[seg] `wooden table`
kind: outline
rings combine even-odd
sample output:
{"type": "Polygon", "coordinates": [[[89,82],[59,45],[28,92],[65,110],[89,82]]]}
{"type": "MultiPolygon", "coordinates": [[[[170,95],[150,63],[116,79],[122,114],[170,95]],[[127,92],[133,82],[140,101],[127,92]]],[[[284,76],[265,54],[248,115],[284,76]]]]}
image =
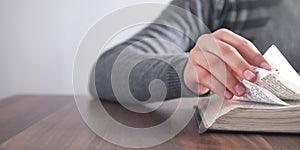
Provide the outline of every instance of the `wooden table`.
{"type": "MultiPolygon", "coordinates": [[[[38,149],[47,149],[51,150],[56,149],[106,149],[129,149],[114,145],[102,139],[92,132],[83,121],[77,109],[76,105],[72,96],[58,96],[36,95],[19,95],[0,100],[0,149],[10,149],[14,150],[25,149],[31,150],[38,149]]],[[[167,142],[148,149],[186,149],[190,150],[197,149],[300,149],[300,136],[295,135],[261,134],[215,133],[207,133],[199,135],[197,132],[197,128],[194,117],[185,128],[185,129],[172,139],[167,142]]],[[[103,103],[106,109],[118,120],[133,125],[143,125],[143,122],[149,122],[149,118],[157,120],[153,122],[159,122],[165,119],[157,114],[147,114],[142,117],[125,109],[117,104],[107,103],[103,103]],[[134,118],[131,120],[128,121],[128,118],[134,118]],[[146,118],[146,121],[142,119],[140,118],[146,118]]]]}

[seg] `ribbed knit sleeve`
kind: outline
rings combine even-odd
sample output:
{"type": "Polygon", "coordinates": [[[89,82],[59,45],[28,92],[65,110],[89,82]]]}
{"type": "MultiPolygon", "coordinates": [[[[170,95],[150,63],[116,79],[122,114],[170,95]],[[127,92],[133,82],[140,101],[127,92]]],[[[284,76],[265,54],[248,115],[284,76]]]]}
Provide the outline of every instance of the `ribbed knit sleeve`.
{"type": "Polygon", "coordinates": [[[199,37],[204,34],[213,32],[221,28],[226,28],[252,41],[262,53],[272,44],[276,44],[282,50],[282,52],[295,68],[300,71],[299,58],[300,36],[299,31],[300,19],[297,19],[300,13],[299,8],[300,3],[296,0],[291,1],[277,0],[174,0],[169,5],[154,22],[127,40],[106,51],[103,55],[100,56],[96,64],[94,77],[95,81],[96,91],[100,99],[116,102],[121,100],[127,102],[134,100],[142,101],[153,100],[160,100],[188,96],[197,96],[188,89],[184,83],[184,79],[183,72],[188,59],[189,52],[199,37]]]}
{"type": "Polygon", "coordinates": [[[117,45],[109,50],[99,57],[95,69],[95,84],[99,98],[103,100],[113,101],[117,101],[121,100],[130,102],[134,99],[140,101],[169,99],[173,98],[189,96],[198,96],[189,90],[184,83],[183,78],[184,69],[188,59],[188,53],[195,43],[199,36],[219,28],[226,19],[233,21],[230,15],[224,17],[220,14],[227,15],[223,12],[228,7],[235,6],[234,2],[228,2],[225,0],[174,0],[153,23],[129,39],[122,43],[117,45]]]}

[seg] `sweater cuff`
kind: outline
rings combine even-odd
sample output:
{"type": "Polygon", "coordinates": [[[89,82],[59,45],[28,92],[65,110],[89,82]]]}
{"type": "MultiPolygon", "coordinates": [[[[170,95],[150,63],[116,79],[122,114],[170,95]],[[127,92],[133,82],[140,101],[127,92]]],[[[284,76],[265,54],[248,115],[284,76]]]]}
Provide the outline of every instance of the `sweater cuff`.
{"type": "Polygon", "coordinates": [[[167,85],[169,89],[168,94],[170,95],[167,97],[198,97],[199,95],[190,90],[186,85],[184,81],[184,70],[187,63],[188,59],[187,55],[182,55],[175,58],[171,61],[171,65],[168,69],[166,73],[166,79],[167,85]]]}

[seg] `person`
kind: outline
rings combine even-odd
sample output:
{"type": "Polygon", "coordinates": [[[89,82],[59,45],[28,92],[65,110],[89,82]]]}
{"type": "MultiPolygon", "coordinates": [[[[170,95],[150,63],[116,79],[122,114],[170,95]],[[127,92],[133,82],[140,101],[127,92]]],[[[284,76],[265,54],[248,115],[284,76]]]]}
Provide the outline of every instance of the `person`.
{"type": "MultiPolygon", "coordinates": [[[[272,66],[260,55],[270,46],[274,44],[280,49],[296,70],[300,71],[300,29],[300,20],[298,16],[299,13],[300,1],[296,0],[291,0],[287,1],[281,0],[173,0],[170,4],[155,21],[126,41],[113,47],[100,56],[96,64],[95,71],[95,84],[99,99],[117,102],[120,98],[129,101],[134,98],[140,101],[147,101],[151,96],[160,95],[165,99],[189,96],[199,96],[207,94],[210,91],[231,100],[234,95],[238,96],[242,96],[246,93],[246,89],[240,80],[244,79],[253,82],[256,80],[257,76],[252,66],[255,66],[270,70],[272,66]],[[177,7],[187,12],[178,11],[177,7]],[[226,68],[222,72],[222,66],[226,68]]],[[[159,96],[155,98],[160,100],[159,96]]]]}

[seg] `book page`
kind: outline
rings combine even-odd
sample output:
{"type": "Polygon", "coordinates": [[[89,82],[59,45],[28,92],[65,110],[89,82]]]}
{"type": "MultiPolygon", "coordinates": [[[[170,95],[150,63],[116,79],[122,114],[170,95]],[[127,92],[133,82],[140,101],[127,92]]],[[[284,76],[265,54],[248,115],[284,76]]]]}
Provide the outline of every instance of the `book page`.
{"type": "Polygon", "coordinates": [[[260,74],[263,74],[257,82],[258,85],[267,89],[275,95],[281,99],[294,100],[300,100],[300,78],[298,74],[284,57],[276,46],[272,45],[267,51],[264,55],[264,57],[271,65],[273,69],[272,73],[262,73],[267,71],[262,71],[265,69],[260,69],[259,72],[263,72],[260,74]]]}
{"type": "MultiPolygon", "coordinates": [[[[273,105],[265,103],[259,103],[251,101],[245,101],[243,100],[247,98],[240,97],[236,97],[236,99],[234,100],[224,100],[221,108],[218,113],[217,118],[218,118],[233,110],[237,108],[244,108],[263,109],[278,109],[291,108],[300,107],[300,101],[288,101],[289,105],[284,106],[280,105],[273,105]]],[[[203,115],[210,100],[209,98],[205,97],[204,98],[200,98],[198,105],[199,112],[202,118],[203,123],[205,124],[207,128],[211,127],[211,126],[214,122],[215,121],[212,122],[207,115],[203,115]]],[[[215,99],[211,100],[214,101],[215,101],[215,99]]]]}
{"type": "Polygon", "coordinates": [[[286,79],[288,81],[294,84],[299,86],[300,84],[300,78],[298,74],[297,73],[286,59],[281,53],[279,49],[274,45],[272,45],[266,52],[263,56],[271,65],[274,69],[278,71],[280,75],[286,79]]]}
{"type": "Polygon", "coordinates": [[[300,100],[300,88],[295,85],[284,78],[279,75],[281,74],[270,73],[269,74],[260,79],[255,82],[255,84],[266,89],[276,96],[281,99],[288,100],[300,100]]]}
{"type": "MultiPolygon", "coordinates": [[[[269,109],[275,109],[295,107],[300,107],[300,78],[297,73],[280,52],[275,46],[271,46],[268,50],[264,55],[264,57],[271,65],[273,69],[270,71],[263,69],[259,68],[255,68],[258,74],[258,78],[256,82],[252,83],[246,80],[243,80],[243,84],[247,87],[247,93],[242,97],[234,97],[232,101],[224,101],[222,108],[217,116],[219,117],[225,114],[234,109],[239,108],[269,109]],[[288,100],[284,102],[283,100],[288,100]],[[294,100],[292,101],[287,101],[289,100],[294,100]]],[[[208,119],[209,121],[205,118],[211,118],[206,116],[201,115],[202,119],[206,124],[209,128],[213,122],[208,119]]],[[[198,107],[200,112],[198,113],[203,114],[203,106],[207,105],[200,105],[199,103],[198,107]]]]}
{"type": "Polygon", "coordinates": [[[239,100],[242,101],[248,101],[262,103],[278,105],[283,105],[285,106],[290,105],[285,102],[281,100],[269,91],[266,89],[257,85],[246,80],[242,81],[247,88],[248,90],[248,92],[244,95],[245,99],[240,98],[239,100]]]}
{"type": "Polygon", "coordinates": [[[281,105],[289,105],[280,99],[289,100],[300,100],[300,78],[296,71],[292,67],[276,47],[276,46],[272,45],[267,51],[264,56],[267,61],[272,65],[272,71],[267,70],[259,68],[255,68],[258,74],[258,79],[254,84],[249,82],[245,80],[243,81],[244,85],[248,88],[248,91],[244,97],[239,99],[240,100],[256,102],[263,103],[281,105]]]}
{"type": "Polygon", "coordinates": [[[299,107],[300,105],[300,101],[289,101],[289,104],[291,105],[284,106],[276,105],[272,105],[264,103],[264,104],[248,101],[244,101],[241,99],[235,99],[237,100],[229,101],[225,101],[224,100],[223,105],[218,117],[219,117],[227,113],[232,110],[236,109],[237,108],[245,108],[262,109],[277,109],[288,108],[299,107]]]}

